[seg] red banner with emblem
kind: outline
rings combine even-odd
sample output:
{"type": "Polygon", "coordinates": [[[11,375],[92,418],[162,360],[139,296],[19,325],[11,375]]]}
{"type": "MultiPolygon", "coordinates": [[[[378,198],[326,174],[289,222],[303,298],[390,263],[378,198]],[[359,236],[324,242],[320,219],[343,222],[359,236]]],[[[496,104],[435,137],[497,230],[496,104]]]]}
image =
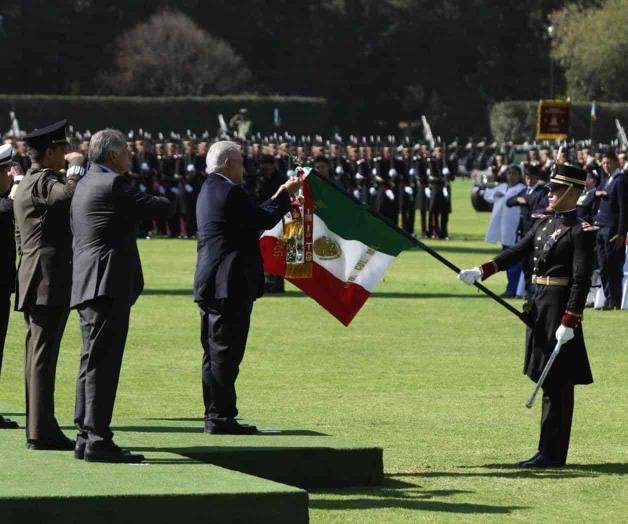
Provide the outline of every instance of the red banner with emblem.
{"type": "Polygon", "coordinates": [[[558,100],[540,100],[537,109],[537,121],[536,140],[562,140],[567,138],[569,134],[570,120],[570,102],[558,100]]]}

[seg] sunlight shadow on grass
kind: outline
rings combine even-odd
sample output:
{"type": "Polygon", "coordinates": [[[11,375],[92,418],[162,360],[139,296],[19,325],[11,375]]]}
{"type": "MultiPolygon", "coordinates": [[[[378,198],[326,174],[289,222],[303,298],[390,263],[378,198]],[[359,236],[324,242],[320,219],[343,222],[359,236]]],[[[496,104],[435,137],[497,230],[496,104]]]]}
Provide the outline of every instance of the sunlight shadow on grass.
{"type": "Polygon", "coordinates": [[[501,506],[464,502],[440,501],[431,499],[462,495],[472,495],[474,491],[464,490],[424,490],[418,485],[394,478],[403,474],[393,474],[386,476],[383,486],[376,488],[360,488],[325,490],[311,490],[310,508],[328,510],[406,509],[410,510],[461,513],[508,514],[515,510],[527,508],[518,506],[501,506]],[[317,494],[323,497],[327,495],[341,496],[343,499],[333,499],[317,498],[317,494]]]}

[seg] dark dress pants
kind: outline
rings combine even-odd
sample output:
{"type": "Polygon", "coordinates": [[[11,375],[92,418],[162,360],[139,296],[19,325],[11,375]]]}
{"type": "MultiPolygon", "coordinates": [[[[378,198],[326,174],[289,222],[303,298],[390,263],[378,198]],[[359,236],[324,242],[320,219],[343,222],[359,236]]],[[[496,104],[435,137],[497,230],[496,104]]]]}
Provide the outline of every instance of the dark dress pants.
{"type": "Polygon", "coordinates": [[[24,313],[26,327],[25,346],[25,376],[26,418],[26,436],[28,440],[41,440],[57,438],[62,433],[55,417],[54,400],[56,369],[61,341],[69,313],[69,308],[62,306],[29,306],[24,313]]]}
{"type": "Polygon", "coordinates": [[[600,268],[600,273],[607,306],[620,307],[622,297],[623,275],[623,268],[625,261],[625,246],[616,250],[610,242],[610,238],[614,236],[607,227],[602,227],[598,232],[596,243],[597,258],[600,268]]]}
{"type": "Polygon", "coordinates": [[[560,464],[564,464],[567,458],[574,405],[574,386],[571,384],[550,385],[543,388],[543,396],[539,450],[545,457],[560,464]]]}
{"type": "Polygon", "coordinates": [[[112,442],[113,434],[110,428],[122,361],[128,330],[131,305],[127,302],[117,301],[107,297],[101,297],[84,303],[78,307],[83,344],[81,351],[79,372],[77,381],[75,415],[75,424],[81,438],[86,439],[89,445],[101,442],[105,444],[112,442]]]}
{"type": "Polygon", "coordinates": [[[0,377],[1,375],[3,357],[4,345],[8,328],[10,313],[11,303],[10,301],[11,291],[9,287],[4,287],[0,286],[0,377]]]}
{"type": "Polygon", "coordinates": [[[201,341],[204,351],[202,363],[202,381],[206,420],[219,424],[233,419],[237,416],[235,383],[239,372],[239,367],[244,355],[248,334],[253,303],[253,299],[249,297],[231,298],[208,301],[201,305],[201,341]]]}

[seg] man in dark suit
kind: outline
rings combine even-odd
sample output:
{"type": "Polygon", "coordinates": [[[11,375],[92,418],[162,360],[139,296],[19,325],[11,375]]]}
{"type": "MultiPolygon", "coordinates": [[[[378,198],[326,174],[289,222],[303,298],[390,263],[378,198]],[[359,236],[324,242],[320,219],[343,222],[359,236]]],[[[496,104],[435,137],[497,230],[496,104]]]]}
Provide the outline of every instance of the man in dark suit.
{"type": "Polygon", "coordinates": [[[569,446],[574,404],[574,386],[590,384],[593,380],[586,350],[582,325],[582,316],[593,272],[596,229],[577,220],[576,208],[577,201],[585,185],[586,172],[575,166],[559,164],[550,181],[548,199],[553,213],[537,221],[529,232],[514,246],[480,267],[461,271],[458,278],[469,285],[480,279],[485,280],[493,274],[507,269],[532,253],[534,265],[532,281],[537,285],[536,294],[529,296],[528,315],[534,326],[527,329],[524,373],[534,381],[538,381],[557,342],[565,345],[551,369],[543,386],[543,398],[540,435],[538,451],[533,457],[518,464],[522,468],[559,467],[565,465],[569,446]]]}
{"type": "Polygon", "coordinates": [[[110,427],[128,327],[131,307],[142,292],[143,286],[142,270],[136,240],[139,222],[149,219],[166,219],[171,213],[171,205],[167,198],[152,196],[133,187],[131,180],[126,174],[130,168],[130,159],[123,134],[117,130],[106,129],[93,134],[89,148],[90,168],[78,185],[71,207],[71,223],[74,236],[73,275],[70,306],[78,310],[83,341],[77,382],[75,420],[78,433],[75,451],[75,458],[96,462],[142,462],[143,456],[129,453],[115,445],[110,427]]]}
{"type": "Polygon", "coordinates": [[[600,275],[606,300],[604,309],[617,309],[621,308],[623,273],[623,268],[625,261],[625,244],[628,225],[628,215],[625,184],[625,175],[620,168],[617,156],[613,151],[607,151],[602,158],[602,167],[607,177],[602,189],[596,192],[596,197],[600,198],[598,210],[595,216],[595,225],[600,228],[597,238],[597,257],[600,268],[600,275]]]}
{"type": "Polygon", "coordinates": [[[264,286],[263,263],[259,248],[259,236],[261,231],[274,227],[284,214],[290,210],[290,196],[302,186],[296,178],[286,181],[269,200],[258,206],[252,203],[241,185],[244,177],[243,158],[239,146],[233,142],[223,141],[212,145],[207,155],[207,177],[200,191],[197,206],[197,262],[194,283],[194,299],[199,304],[201,317],[201,341],[204,351],[202,366],[203,390],[205,409],[205,431],[214,434],[248,434],[256,432],[255,426],[241,425],[235,419],[237,415],[235,384],[246,345],[253,302],[263,294],[264,286]]]}
{"type": "Polygon", "coordinates": [[[67,122],[64,120],[34,131],[25,137],[32,165],[20,183],[14,197],[14,209],[17,251],[20,256],[17,273],[16,310],[23,311],[26,325],[25,350],[26,422],[27,448],[41,450],[72,450],[75,443],[63,434],[55,418],[54,407],[55,376],[60,344],[68,317],[72,271],[72,234],[70,229],[69,208],[77,182],[83,171],[83,157],[78,153],[64,154],[67,141],[65,132],[67,122]],[[63,175],[66,159],[71,165],[63,175]]]}
{"type": "MultiPolygon", "coordinates": [[[[13,183],[13,177],[9,174],[12,167],[12,147],[8,144],[0,146],[0,374],[1,372],[4,346],[10,314],[10,297],[14,289],[15,277],[15,260],[16,254],[14,232],[13,201],[10,193],[13,183]]],[[[0,429],[14,429],[18,427],[17,423],[5,418],[0,415],[0,429]]]]}

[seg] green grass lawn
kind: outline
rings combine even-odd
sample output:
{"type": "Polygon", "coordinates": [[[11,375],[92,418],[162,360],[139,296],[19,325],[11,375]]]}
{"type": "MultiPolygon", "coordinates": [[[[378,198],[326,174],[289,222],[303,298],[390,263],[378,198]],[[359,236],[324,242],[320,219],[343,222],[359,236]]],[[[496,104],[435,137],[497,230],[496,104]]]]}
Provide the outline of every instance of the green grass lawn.
{"type": "MultiPolygon", "coordinates": [[[[255,306],[247,351],[238,384],[240,416],[263,427],[314,430],[354,442],[383,446],[387,480],[381,488],[310,492],[310,521],[372,523],[463,520],[468,521],[628,521],[628,313],[586,311],[585,330],[595,384],[577,388],[569,467],[559,470],[527,472],[511,466],[536,452],[540,405],[529,411],[523,406],[534,384],[522,374],[524,329],[519,320],[495,303],[457,281],[455,274],[419,250],[400,255],[350,327],[346,328],[312,301],[291,287],[285,296],[263,298],[255,306]]],[[[194,241],[156,240],[140,241],[147,290],[134,308],[114,418],[198,417],[202,415],[198,313],[190,295],[196,254],[194,241]]],[[[451,240],[429,243],[460,267],[471,267],[489,259],[498,249],[482,241],[489,215],[472,211],[467,181],[454,184],[454,208],[450,228],[451,240]]],[[[15,413],[23,412],[23,322],[14,314],[7,342],[0,391],[0,406],[15,413]]],[[[59,362],[57,384],[57,414],[64,424],[71,424],[79,349],[78,321],[75,312],[70,317],[59,362]]],[[[499,274],[488,282],[497,293],[505,289],[505,275],[499,274]]]]}

